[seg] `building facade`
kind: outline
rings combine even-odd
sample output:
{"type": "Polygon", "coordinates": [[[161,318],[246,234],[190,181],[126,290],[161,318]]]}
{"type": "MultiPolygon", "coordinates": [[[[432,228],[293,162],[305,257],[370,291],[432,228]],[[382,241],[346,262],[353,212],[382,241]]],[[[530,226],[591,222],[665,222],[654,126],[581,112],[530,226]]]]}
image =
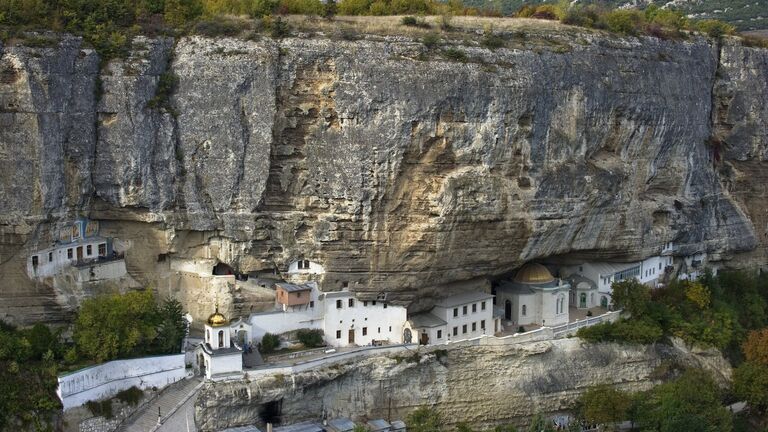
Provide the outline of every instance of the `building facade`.
{"type": "Polygon", "coordinates": [[[494,317],[493,294],[474,291],[441,298],[430,311],[410,316],[404,332],[404,343],[438,344],[469,339],[485,335],[493,335],[502,330],[499,316],[494,317]]]}
{"type": "Polygon", "coordinates": [[[570,284],[560,279],[555,279],[545,266],[535,263],[530,263],[525,265],[519,270],[511,281],[504,282],[496,288],[496,304],[504,308],[504,319],[516,326],[534,325],[553,326],[567,323],[569,319],[569,296],[570,284]]]}

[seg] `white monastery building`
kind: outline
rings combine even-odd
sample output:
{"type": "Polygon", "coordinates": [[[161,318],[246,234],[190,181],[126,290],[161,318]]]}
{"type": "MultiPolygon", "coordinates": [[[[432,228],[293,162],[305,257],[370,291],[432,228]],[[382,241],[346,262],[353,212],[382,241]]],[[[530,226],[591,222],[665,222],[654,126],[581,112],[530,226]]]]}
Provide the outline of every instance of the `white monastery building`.
{"type": "Polygon", "coordinates": [[[218,305],[215,312],[209,317],[204,326],[204,341],[196,348],[197,368],[208,379],[214,380],[242,375],[243,365],[243,348],[232,339],[234,328],[236,333],[237,326],[233,327],[225,317],[218,310],[218,305]]]}
{"type": "Polygon", "coordinates": [[[569,296],[570,284],[554,277],[545,266],[537,263],[527,263],[520,269],[512,280],[503,283],[495,289],[497,305],[504,307],[504,319],[518,326],[534,324],[544,326],[553,326],[569,323],[569,296]]]}
{"type": "Polygon", "coordinates": [[[484,335],[493,335],[501,330],[500,316],[494,316],[493,295],[481,292],[467,292],[440,299],[430,311],[412,315],[409,319],[404,332],[403,343],[439,344],[474,338],[484,335]]]}

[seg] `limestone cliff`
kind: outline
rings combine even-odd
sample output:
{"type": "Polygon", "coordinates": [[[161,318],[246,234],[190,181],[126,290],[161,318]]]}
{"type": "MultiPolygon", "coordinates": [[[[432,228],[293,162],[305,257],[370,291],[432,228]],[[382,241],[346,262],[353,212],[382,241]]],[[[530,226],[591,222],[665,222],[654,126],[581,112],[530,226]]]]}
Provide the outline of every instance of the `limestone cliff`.
{"type": "MultiPolygon", "coordinates": [[[[0,46],[0,263],[0,318],[21,322],[64,320],[73,305],[60,303],[55,286],[28,280],[23,267],[28,254],[51,243],[55,223],[81,214],[102,221],[102,232],[133,242],[125,260],[131,276],[142,284],[151,284],[160,292],[211,304],[210,292],[190,292],[171,269],[170,260],[218,259],[243,272],[265,269],[283,270],[298,256],[322,263],[327,271],[321,282],[326,289],[340,288],[343,281],[365,296],[387,291],[391,299],[406,304],[435,295],[443,283],[504,274],[528,260],[588,257],[635,259],[657,253],[662,243],[675,240],[682,254],[703,249],[716,259],[740,265],[765,263],[768,221],[765,214],[768,147],[768,51],[694,37],[684,41],[624,38],[577,30],[562,33],[531,30],[506,48],[488,50],[475,43],[459,46],[469,61],[454,62],[419,42],[402,37],[371,36],[352,41],[307,36],[273,40],[136,38],[128,57],[100,69],[98,56],[77,38],[64,37],[53,47],[0,46]],[[154,100],[161,75],[172,72],[179,82],[168,101],[154,100]]],[[[231,312],[248,311],[250,297],[231,287],[221,307],[231,312]]]]}
{"type": "Polygon", "coordinates": [[[378,357],[289,376],[275,376],[233,383],[207,383],[198,396],[195,416],[198,427],[205,431],[243,424],[263,423],[265,415],[289,424],[304,420],[316,420],[325,414],[331,417],[346,416],[359,420],[378,418],[403,419],[412,410],[422,406],[433,406],[449,426],[463,421],[477,427],[504,424],[524,424],[527,418],[538,412],[555,413],[570,410],[583,390],[592,385],[611,384],[625,391],[646,391],[678,366],[691,366],[709,370],[722,382],[730,379],[730,366],[717,351],[691,352],[681,345],[625,346],[610,344],[591,345],[575,338],[544,342],[534,342],[511,346],[484,346],[432,351],[415,356],[395,357],[378,357]]]}

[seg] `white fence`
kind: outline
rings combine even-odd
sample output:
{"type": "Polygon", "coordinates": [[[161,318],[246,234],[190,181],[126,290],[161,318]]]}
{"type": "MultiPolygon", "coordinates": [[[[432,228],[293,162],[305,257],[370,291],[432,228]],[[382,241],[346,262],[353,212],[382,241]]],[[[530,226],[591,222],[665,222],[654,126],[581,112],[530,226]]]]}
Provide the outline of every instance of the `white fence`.
{"type": "Polygon", "coordinates": [[[186,377],[184,353],[171,355],[112,361],[107,363],[82,369],[71,373],[59,376],[57,393],[62,402],[64,410],[84,405],[88,401],[113,397],[116,393],[134,386],[143,389],[154,387],[159,389],[186,377]]]}
{"type": "Polygon", "coordinates": [[[407,351],[415,351],[420,346],[417,344],[403,344],[401,345],[373,346],[361,348],[356,350],[332,354],[321,358],[308,361],[287,366],[269,366],[248,370],[246,372],[249,378],[257,378],[262,376],[279,374],[288,375],[331,364],[352,359],[362,358],[374,355],[379,355],[407,351]]]}
{"type": "Polygon", "coordinates": [[[554,334],[554,337],[559,337],[571,333],[575,333],[578,329],[591,326],[602,323],[614,322],[618,320],[622,311],[617,311],[610,312],[594,317],[589,317],[583,320],[573,322],[551,328],[554,334]]]}

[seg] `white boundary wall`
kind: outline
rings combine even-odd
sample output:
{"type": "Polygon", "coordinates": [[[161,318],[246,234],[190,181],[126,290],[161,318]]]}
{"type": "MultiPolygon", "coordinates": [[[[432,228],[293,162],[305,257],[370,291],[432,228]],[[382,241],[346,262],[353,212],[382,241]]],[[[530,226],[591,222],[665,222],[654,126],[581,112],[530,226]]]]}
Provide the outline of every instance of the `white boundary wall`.
{"type": "Polygon", "coordinates": [[[118,392],[134,386],[143,389],[154,387],[159,389],[186,377],[185,362],[185,353],[164,356],[148,357],[125,360],[117,360],[83,369],[67,374],[59,376],[57,393],[65,410],[80,406],[91,400],[97,400],[112,397],[118,392]]]}

